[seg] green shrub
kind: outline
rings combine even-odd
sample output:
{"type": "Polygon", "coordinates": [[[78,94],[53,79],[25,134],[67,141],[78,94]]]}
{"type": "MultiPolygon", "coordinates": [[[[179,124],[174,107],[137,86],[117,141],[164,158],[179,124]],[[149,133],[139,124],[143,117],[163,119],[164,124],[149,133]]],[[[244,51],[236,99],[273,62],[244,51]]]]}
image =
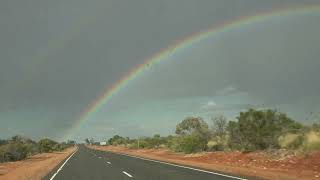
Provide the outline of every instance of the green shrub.
{"type": "Polygon", "coordinates": [[[108,140],[108,144],[113,145],[123,145],[127,144],[130,140],[129,138],[125,138],[118,135],[116,135],[114,136],[108,140]]]}
{"type": "Polygon", "coordinates": [[[320,132],[315,131],[311,131],[305,134],[305,140],[302,146],[302,150],[305,151],[315,151],[320,150],[320,132]]]}
{"type": "Polygon", "coordinates": [[[139,148],[151,148],[151,147],[147,140],[141,139],[140,140],[136,142],[139,144],[139,148]]]}
{"type": "Polygon", "coordinates": [[[313,123],[311,127],[313,131],[320,132],[320,123],[314,123],[314,125],[313,123]]]}
{"type": "Polygon", "coordinates": [[[207,150],[210,151],[224,151],[226,149],[227,145],[225,139],[225,137],[220,138],[218,135],[217,137],[214,137],[216,138],[210,140],[207,144],[207,150]]]}
{"type": "Polygon", "coordinates": [[[244,150],[243,137],[241,137],[241,131],[240,133],[239,123],[234,121],[229,121],[227,128],[227,131],[229,135],[228,141],[227,143],[230,149],[237,150],[244,150]]]}
{"type": "Polygon", "coordinates": [[[37,143],[31,139],[20,136],[13,136],[11,139],[7,140],[1,145],[0,146],[0,162],[15,161],[21,160],[24,159],[29,156],[36,154],[40,152],[44,152],[61,151],[66,148],[70,146],[69,144],[63,143],[60,144],[52,140],[48,139],[43,139],[41,140],[37,143]]]}
{"type": "Polygon", "coordinates": [[[129,144],[127,144],[127,146],[128,148],[133,149],[137,149],[138,147],[138,143],[137,142],[133,142],[129,144]]]}
{"type": "Polygon", "coordinates": [[[161,144],[165,144],[166,142],[165,138],[162,137],[158,134],[154,135],[152,138],[148,138],[147,140],[149,144],[149,147],[154,148],[159,148],[161,144]]]}
{"type": "Polygon", "coordinates": [[[202,138],[209,138],[209,128],[207,123],[200,117],[188,117],[186,118],[176,126],[176,131],[175,131],[177,135],[186,135],[197,134],[197,136],[202,136],[202,138]]]}
{"type": "Polygon", "coordinates": [[[289,144],[288,148],[291,149],[295,149],[293,150],[297,149],[302,146],[305,140],[305,138],[303,136],[299,135],[293,142],[289,144]]]}
{"type": "Polygon", "coordinates": [[[16,161],[21,160],[27,157],[28,153],[28,149],[27,148],[24,144],[20,143],[11,143],[1,146],[1,162],[12,161],[16,161]]]}
{"type": "Polygon", "coordinates": [[[166,144],[168,148],[172,150],[173,151],[177,152],[181,152],[180,144],[179,141],[179,137],[175,136],[168,136],[167,139],[167,144],[166,144]]]}
{"type": "Polygon", "coordinates": [[[239,118],[237,116],[238,122],[229,122],[228,128],[230,135],[230,143],[231,147],[236,148],[247,151],[262,150],[270,148],[279,148],[278,138],[283,134],[289,132],[297,132],[303,126],[288,117],[284,114],[273,110],[265,110],[263,111],[251,109],[246,112],[241,112],[239,118]]]}
{"type": "Polygon", "coordinates": [[[192,153],[206,150],[209,137],[210,137],[209,129],[207,124],[202,118],[198,117],[188,117],[176,126],[176,133],[178,136],[172,139],[170,143],[170,147],[175,151],[187,153],[192,153]]]}
{"type": "Polygon", "coordinates": [[[12,161],[16,161],[21,160],[27,157],[28,156],[38,153],[38,147],[36,143],[30,139],[20,136],[13,136],[11,139],[7,140],[5,140],[6,143],[0,146],[0,162],[12,161]]]}
{"type": "Polygon", "coordinates": [[[58,143],[50,139],[46,138],[44,139],[42,139],[38,142],[39,150],[41,153],[45,153],[52,152],[56,150],[60,150],[57,144],[58,144],[58,143]]]}
{"type": "Polygon", "coordinates": [[[170,144],[170,149],[171,149],[177,152],[192,153],[198,152],[206,150],[207,142],[207,141],[200,136],[198,135],[186,135],[184,136],[180,136],[173,139],[172,140],[170,144]]]}
{"type": "Polygon", "coordinates": [[[303,134],[299,134],[287,133],[289,134],[285,134],[279,137],[278,141],[281,148],[289,149],[296,150],[294,149],[299,149],[303,144],[305,140],[305,136],[304,138],[303,134]]]}
{"type": "Polygon", "coordinates": [[[32,143],[27,143],[29,144],[25,144],[25,146],[27,150],[28,154],[27,155],[29,156],[39,153],[39,148],[37,144],[35,143],[30,144],[32,143]]]}

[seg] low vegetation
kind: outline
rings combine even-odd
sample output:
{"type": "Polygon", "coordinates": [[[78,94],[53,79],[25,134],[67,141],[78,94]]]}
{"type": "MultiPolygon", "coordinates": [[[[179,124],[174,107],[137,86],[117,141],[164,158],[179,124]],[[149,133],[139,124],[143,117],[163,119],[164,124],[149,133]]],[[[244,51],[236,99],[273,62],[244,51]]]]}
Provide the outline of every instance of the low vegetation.
{"type": "Polygon", "coordinates": [[[247,152],[261,150],[266,150],[285,149],[306,152],[320,150],[320,124],[304,125],[292,119],[285,114],[274,110],[261,110],[249,109],[248,111],[240,113],[236,120],[230,121],[223,115],[219,115],[211,119],[211,126],[200,117],[189,117],[185,119],[176,126],[175,135],[163,137],[157,134],[152,137],[148,137],[133,139],[116,135],[111,138],[107,141],[107,145],[124,146],[131,148],[168,148],[176,152],[193,153],[207,151],[240,151],[247,152]]]}
{"type": "Polygon", "coordinates": [[[16,161],[25,159],[29,156],[39,153],[58,151],[61,151],[68,147],[72,146],[76,142],[72,141],[68,141],[67,143],[59,143],[47,138],[41,140],[37,142],[25,137],[19,136],[15,136],[7,140],[0,140],[0,162],[16,161]]]}

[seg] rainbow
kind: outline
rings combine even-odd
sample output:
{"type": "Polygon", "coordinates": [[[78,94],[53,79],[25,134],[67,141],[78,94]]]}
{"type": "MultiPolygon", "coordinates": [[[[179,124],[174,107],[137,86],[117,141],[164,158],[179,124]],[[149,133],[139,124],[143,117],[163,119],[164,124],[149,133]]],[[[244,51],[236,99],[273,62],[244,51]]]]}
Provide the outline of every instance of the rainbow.
{"type": "Polygon", "coordinates": [[[310,13],[316,13],[320,12],[320,4],[316,5],[312,5],[300,7],[294,7],[279,9],[272,11],[260,13],[253,16],[247,16],[234,19],[212,27],[204,31],[194,33],[187,37],[180,39],[171,45],[146,59],[144,63],[137,65],[133,67],[120,79],[116,82],[110,87],[105,88],[102,94],[99,96],[88,105],[80,115],[78,120],[70,130],[68,135],[75,130],[80,127],[86,121],[96,112],[112,98],[118,92],[122,89],[126,87],[129,82],[135,79],[141,74],[148,68],[157,64],[171,55],[178,51],[186,49],[192,46],[198,42],[212,36],[216,36],[234,29],[241,28],[241,27],[260,22],[273,18],[280,17],[295,15],[302,15],[310,13]]]}

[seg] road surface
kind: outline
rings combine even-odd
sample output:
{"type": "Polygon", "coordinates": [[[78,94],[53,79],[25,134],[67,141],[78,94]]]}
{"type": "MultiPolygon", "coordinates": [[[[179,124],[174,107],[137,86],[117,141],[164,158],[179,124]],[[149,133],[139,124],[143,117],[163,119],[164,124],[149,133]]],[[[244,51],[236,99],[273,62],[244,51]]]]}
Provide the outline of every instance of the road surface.
{"type": "Polygon", "coordinates": [[[239,177],[223,174],[182,166],[156,161],[124,155],[108,152],[90,149],[80,144],[77,150],[43,179],[47,180],[135,180],[133,179],[140,180],[228,180],[245,179],[239,177]]]}

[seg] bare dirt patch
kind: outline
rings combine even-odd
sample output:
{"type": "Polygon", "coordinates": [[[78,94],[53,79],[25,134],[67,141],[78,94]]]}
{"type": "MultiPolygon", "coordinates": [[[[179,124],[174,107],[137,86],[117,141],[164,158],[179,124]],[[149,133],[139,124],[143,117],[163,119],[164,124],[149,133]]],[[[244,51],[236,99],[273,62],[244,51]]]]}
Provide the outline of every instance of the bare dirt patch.
{"type": "Polygon", "coordinates": [[[47,174],[53,170],[56,166],[73,152],[74,152],[76,147],[71,147],[73,148],[69,148],[62,152],[45,153],[39,154],[32,156],[25,160],[21,161],[14,162],[0,163],[0,180],[9,180],[7,179],[14,180],[39,180],[46,176],[47,174]]]}
{"type": "Polygon", "coordinates": [[[129,149],[124,147],[106,146],[88,146],[98,150],[109,151],[128,154],[147,158],[191,166],[212,170],[241,175],[265,179],[282,180],[292,180],[311,179],[320,180],[320,152],[315,152],[308,155],[297,155],[286,152],[254,152],[250,153],[234,152],[212,152],[188,155],[178,153],[174,153],[165,149],[129,149]]]}

